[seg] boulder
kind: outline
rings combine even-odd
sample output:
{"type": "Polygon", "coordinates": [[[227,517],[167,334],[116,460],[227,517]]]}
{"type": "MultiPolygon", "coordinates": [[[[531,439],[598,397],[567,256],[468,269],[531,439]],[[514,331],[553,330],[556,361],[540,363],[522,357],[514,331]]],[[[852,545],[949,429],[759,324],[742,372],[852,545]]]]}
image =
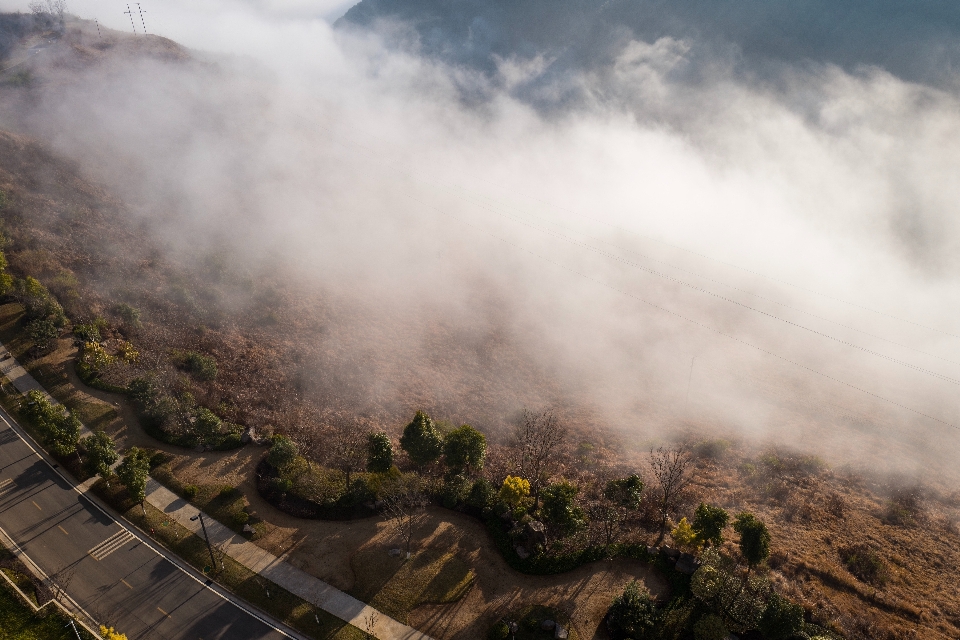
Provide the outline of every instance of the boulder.
{"type": "Polygon", "coordinates": [[[555,640],[566,640],[568,637],[568,630],[564,627],[559,624],[555,626],[554,632],[554,636],[555,640]]]}
{"type": "Polygon", "coordinates": [[[682,555],[680,551],[663,545],[660,549],[660,554],[668,558],[677,559],[682,555]]]}
{"type": "Polygon", "coordinates": [[[242,530],[245,533],[254,533],[255,531],[251,525],[249,524],[244,524],[242,530]]]}
{"type": "Polygon", "coordinates": [[[556,623],[554,620],[546,619],[541,622],[540,626],[542,630],[549,631],[554,630],[556,623]]]}
{"type": "Polygon", "coordinates": [[[523,530],[523,534],[527,547],[532,549],[539,545],[546,545],[547,540],[544,523],[537,521],[532,521],[525,524],[523,530]]]}
{"type": "Polygon", "coordinates": [[[676,562],[675,569],[679,572],[689,575],[691,575],[699,568],[700,564],[699,559],[692,555],[687,553],[682,553],[676,562]]]}
{"type": "Polygon", "coordinates": [[[518,556],[522,561],[530,557],[530,553],[523,545],[518,545],[515,549],[518,556]]]}
{"type": "Polygon", "coordinates": [[[402,555],[402,550],[398,548],[393,548],[388,551],[388,555],[392,557],[398,557],[402,555]]]}
{"type": "Polygon", "coordinates": [[[241,443],[246,444],[252,441],[251,427],[247,427],[241,435],[241,443]]]}
{"type": "Polygon", "coordinates": [[[648,554],[652,556],[656,556],[659,552],[659,548],[655,546],[648,546],[647,549],[648,554]]]}

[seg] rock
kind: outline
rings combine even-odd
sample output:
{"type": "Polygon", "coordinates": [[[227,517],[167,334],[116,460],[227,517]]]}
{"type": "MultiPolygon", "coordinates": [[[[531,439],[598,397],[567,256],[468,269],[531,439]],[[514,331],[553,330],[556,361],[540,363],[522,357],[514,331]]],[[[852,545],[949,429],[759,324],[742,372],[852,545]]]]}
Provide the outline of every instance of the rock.
{"type": "Polygon", "coordinates": [[[675,569],[679,572],[689,575],[691,575],[699,568],[700,564],[699,559],[692,555],[687,553],[682,553],[676,562],[675,569]]]}
{"type": "Polygon", "coordinates": [[[546,619],[542,621],[540,626],[542,630],[549,631],[553,630],[557,624],[554,620],[546,619]]]}
{"type": "Polygon", "coordinates": [[[393,548],[388,551],[389,556],[394,557],[398,557],[402,555],[402,550],[398,548],[393,548]]]}
{"type": "Polygon", "coordinates": [[[648,546],[647,549],[648,554],[652,556],[656,556],[659,552],[659,548],[655,546],[648,546]]]}
{"type": "Polygon", "coordinates": [[[560,625],[556,625],[554,631],[554,638],[557,640],[566,640],[568,637],[568,630],[560,625]]]}
{"type": "Polygon", "coordinates": [[[196,445],[198,446],[194,447],[194,451],[198,453],[202,453],[205,451],[205,447],[202,445],[196,445]]]}
{"type": "Polygon", "coordinates": [[[546,546],[547,540],[544,524],[538,521],[532,521],[523,526],[523,534],[527,547],[532,549],[539,545],[546,546]]]}
{"type": "Polygon", "coordinates": [[[251,525],[249,524],[244,524],[242,531],[245,533],[254,533],[255,531],[251,525]]]}
{"type": "Polygon", "coordinates": [[[251,442],[253,438],[251,431],[251,427],[247,427],[243,432],[241,436],[241,443],[245,444],[251,442]]]}
{"type": "Polygon", "coordinates": [[[501,519],[508,523],[515,522],[513,518],[513,514],[511,510],[506,510],[500,517],[501,519]]]}
{"type": "Polygon", "coordinates": [[[665,557],[674,559],[674,560],[678,559],[681,555],[680,551],[666,546],[660,547],[660,554],[664,555],[665,557]]]}
{"type": "Polygon", "coordinates": [[[530,557],[530,553],[523,545],[517,545],[515,550],[520,559],[524,560],[530,557]]]}

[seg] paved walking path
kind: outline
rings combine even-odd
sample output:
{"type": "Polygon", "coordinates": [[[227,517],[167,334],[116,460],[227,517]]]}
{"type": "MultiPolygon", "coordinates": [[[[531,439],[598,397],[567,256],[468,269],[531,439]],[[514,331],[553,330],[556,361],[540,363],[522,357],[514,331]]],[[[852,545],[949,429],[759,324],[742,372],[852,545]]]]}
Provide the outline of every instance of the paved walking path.
{"type": "MultiPolygon", "coordinates": [[[[249,569],[321,609],[373,635],[380,640],[434,640],[427,635],[386,615],[319,579],[303,571],[252,543],[209,516],[205,516],[204,520],[211,543],[221,549],[225,554],[249,569]]],[[[200,522],[189,519],[197,514],[197,509],[150,477],[146,491],[146,501],[189,530],[202,537],[200,522]]],[[[43,392],[52,402],[56,402],[23,367],[19,365],[2,344],[0,344],[0,370],[22,394],[35,389],[43,392]]],[[[95,477],[78,486],[84,491],[89,489],[96,481],[95,477]]],[[[81,435],[90,435],[90,430],[83,425],[81,435]]]]}

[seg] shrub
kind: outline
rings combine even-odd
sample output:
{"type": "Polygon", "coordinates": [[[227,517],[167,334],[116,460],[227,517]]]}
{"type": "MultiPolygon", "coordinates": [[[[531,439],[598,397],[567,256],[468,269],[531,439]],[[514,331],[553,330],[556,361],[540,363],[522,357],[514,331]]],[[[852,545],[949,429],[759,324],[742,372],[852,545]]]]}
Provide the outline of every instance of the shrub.
{"type": "Polygon", "coordinates": [[[673,539],[681,548],[689,548],[695,546],[699,538],[685,517],[682,517],[680,521],[671,533],[673,539]]]}
{"type": "Polygon", "coordinates": [[[456,474],[448,477],[444,482],[441,499],[442,504],[445,508],[452,509],[464,502],[471,488],[471,484],[466,476],[460,474],[456,474]]]}
{"type": "Polygon", "coordinates": [[[760,621],[759,629],[768,640],[784,640],[793,636],[803,629],[804,623],[803,617],[804,611],[802,606],[793,603],[777,594],[773,594],[768,602],[760,621]]]}
{"type": "Polygon", "coordinates": [[[491,483],[483,477],[474,482],[466,501],[469,506],[482,510],[492,505],[496,497],[496,493],[491,483]]]}
{"type": "Polygon", "coordinates": [[[634,510],[639,509],[642,500],[642,496],[644,488],[644,483],[638,474],[634,474],[625,478],[608,481],[604,491],[604,495],[607,499],[624,508],[634,510]]]}
{"type": "Polygon", "coordinates": [[[545,520],[552,525],[563,536],[571,535],[586,526],[586,518],[582,509],[576,505],[574,501],[579,489],[567,481],[563,480],[546,487],[543,492],[543,503],[541,512],[545,520]]]}
{"type": "Polygon", "coordinates": [[[508,640],[511,636],[509,627],[505,621],[501,620],[492,626],[487,635],[488,640],[508,640]]]}
{"type": "Polygon", "coordinates": [[[635,640],[645,640],[654,638],[658,617],[654,601],[648,592],[642,590],[635,580],[628,584],[623,594],[615,598],[607,616],[607,627],[614,640],[626,639],[635,640]]]}
{"type": "Polygon", "coordinates": [[[500,489],[498,496],[500,500],[510,508],[514,509],[520,506],[529,497],[530,491],[530,484],[526,479],[515,476],[507,476],[504,481],[500,489]]]}
{"type": "Polygon", "coordinates": [[[199,486],[192,484],[183,486],[183,491],[184,497],[188,500],[192,500],[196,498],[200,490],[199,486]]]}
{"type": "Polygon", "coordinates": [[[39,318],[30,322],[27,327],[28,334],[36,347],[42,351],[48,349],[53,341],[59,337],[59,330],[54,321],[48,318],[39,318]]]}
{"type": "Polygon", "coordinates": [[[213,380],[218,376],[218,367],[216,361],[212,356],[208,356],[195,352],[188,352],[184,360],[185,366],[192,374],[200,380],[208,381],[213,380]]]}
{"type": "Polygon", "coordinates": [[[858,544],[840,550],[840,557],[846,567],[857,579],[877,587],[884,587],[889,579],[889,570],[884,560],[873,550],[865,544],[858,544]]]}
{"type": "Polygon", "coordinates": [[[267,459],[271,466],[281,471],[291,464],[295,460],[299,454],[299,448],[292,440],[282,435],[275,435],[267,455],[267,459]]]}
{"type": "Polygon", "coordinates": [[[120,318],[125,328],[133,330],[140,329],[142,325],[140,316],[140,312],[137,308],[125,303],[119,303],[113,309],[114,313],[120,318]]]}
{"type": "Polygon", "coordinates": [[[248,523],[250,518],[250,514],[244,510],[239,510],[234,513],[232,517],[233,523],[236,527],[241,528],[248,523]]]}
{"type": "Polygon", "coordinates": [[[73,331],[74,336],[81,342],[100,342],[102,338],[99,328],[93,323],[84,323],[75,325],[74,324],[73,331]]]}
{"type": "Polygon", "coordinates": [[[694,634],[695,640],[724,640],[728,635],[729,631],[721,618],[713,613],[704,616],[693,625],[694,634]]]}

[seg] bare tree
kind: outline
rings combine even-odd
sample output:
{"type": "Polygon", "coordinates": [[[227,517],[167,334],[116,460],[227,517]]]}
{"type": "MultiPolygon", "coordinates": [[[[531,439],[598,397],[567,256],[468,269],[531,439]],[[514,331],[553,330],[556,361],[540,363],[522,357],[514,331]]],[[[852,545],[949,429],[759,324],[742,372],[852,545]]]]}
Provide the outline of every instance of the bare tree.
{"type": "Polygon", "coordinates": [[[519,474],[530,482],[535,506],[537,506],[542,485],[548,480],[561,446],[566,439],[567,431],[554,412],[547,410],[537,413],[525,409],[515,432],[516,445],[518,458],[517,463],[519,474]]]}
{"type": "Polygon", "coordinates": [[[346,490],[350,491],[350,481],[351,473],[363,470],[366,466],[368,435],[362,420],[353,415],[342,413],[332,415],[330,447],[327,458],[329,465],[345,473],[346,490]]]}
{"type": "Polygon", "coordinates": [[[683,445],[672,449],[659,448],[650,452],[651,464],[653,474],[658,483],[658,503],[660,518],[659,534],[656,545],[661,544],[665,536],[669,514],[677,508],[684,491],[692,479],[689,473],[690,458],[688,452],[683,445]]]}
{"type": "Polygon", "coordinates": [[[33,0],[29,5],[30,10],[37,16],[47,15],[57,21],[62,29],[64,25],[64,16],[67,6],[66,0],[33,0]]]}
{"type": "Polygon", "coordinates": [[[383,498],[385,505],[385,513],[392,523],[395,530],[399,533],[406,543],[406,558],[409,559],[411,554],[412,537],[423,516],[428,500],[421,490],[418,479],[397,480],[393,486],[387,488],[383,498]]]}
{"type": "Polygon", "coordinates": [[[367,640],[376,640],[377,636],[375,634],[376,625],[378,620],[378,614],[376,611],[372,611],[369,615],[364,617],[365,635],[367,640]]]}

